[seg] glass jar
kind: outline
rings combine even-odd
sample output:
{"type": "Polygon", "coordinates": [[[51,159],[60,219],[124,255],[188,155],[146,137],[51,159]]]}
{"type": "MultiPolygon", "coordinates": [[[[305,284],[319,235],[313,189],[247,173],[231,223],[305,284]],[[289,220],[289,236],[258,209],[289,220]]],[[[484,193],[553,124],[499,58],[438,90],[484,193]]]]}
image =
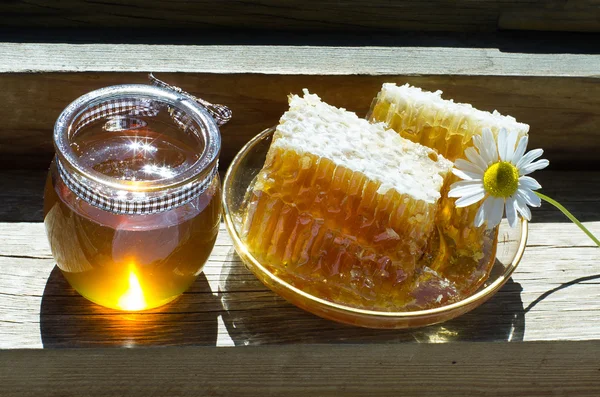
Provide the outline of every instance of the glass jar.
{"type": "Polygon", "coordinates": [[[46,183],[44,203],[44,221],[53,256],[66,279],[82,296],[98,304],[111,308],[130,311],[154,308],[175,299],[191,285],[201,271],[215,243],[220,223],[220,182],[217,170],[221,143],[218,126],[206,110],[185,93],[147,85],[121,85],[96,90],[77,99],[62,112],[55,125],[53,138],[56,152],[46,183]]]}

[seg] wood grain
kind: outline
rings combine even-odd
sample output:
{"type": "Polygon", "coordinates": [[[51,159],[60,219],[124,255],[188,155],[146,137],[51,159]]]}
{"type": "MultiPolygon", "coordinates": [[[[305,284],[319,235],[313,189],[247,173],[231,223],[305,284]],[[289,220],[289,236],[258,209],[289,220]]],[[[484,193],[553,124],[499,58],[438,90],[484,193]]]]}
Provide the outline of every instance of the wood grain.
{"type": "Polygon", "coordinates": [[[498,24],[498,28],[502,30],[522,30],[588,32],[596,32],[600,31],[600,9],[597,3],[593,6],[591,1],[584,5],[585,2],[573,2],[567,3],[563,2],[564,8],[558,7],[550,8],[551,6],[546,8],[538,7],[534,9],[510,10],[505,10],[499,14],[498,24]],[[570,10],[566,11],[567,6],[570,10]]]}
{"type": "MultiPolygon", "coordinates": [[[[223,140],[221,164],[225,168],[237,151],[252,137],[264,129],[276,124],[287,107],[287,94],[300,92],[304,88],[319,94],[326,102],[355,111],[363,117],[383,82],[409,83],[430,90],[442,89],[445,97],[472,104],[478,108],[490,111],[495,109],[531,125],[530,148],[542,147],[555,168],[598,168],[596,152],[600,151],[600,85],[597,78],[587,77],[459,76],[453,75],[401,76],[397,75],[381,76],[359,75],[348,76],[266,75],[259,74],[161,73],[160,77],[212,102],[227,104],[233,111],[233,120],[221,129],[223,140]]],[[[51,135],[54,122],[64,107],[77,97],[94,89],[115,84],[147,82],[145,73],[12,73],[0,74],[0,117],[3,121],[0,127],[0,168],[46,168],[53,154],[51,135]]],[[[585,66],[600,76],[600,61],[585,66]]],[[[87,56],[99,62],[110,54],[87,56]]],[[[77,64],[64,61],[70,70],[77,70],[77,64]]],[[[565,75],[579,73],[576,68],[565,75]]],[[[95,62],[85,67],[92,68],[95,62]]]]}
{"type": "MultiPolygon", "coordinates": [[[[326,343],[370,343],[489,341],[600,340],[600,250],[578,229],[548,205],[534,211],[526,254],[512,279],[489,301],[474,311],[449,322],[419,329],[403,331],[374,330],[351,327],[318,318],[291,305],[268,290],[246,269],[234,251],[226,231],[222,227],[214,250],[201,276],[188,292],[171,304],[149,312],[125,314],[96,306],[78,295],[65,281],[51,256],[40,215],[19,223],[19,215],[30,213],[41,207],[42,171],[27,177],[28,172],[0,172],[0,185],[5,190],[0,215],[0,267],[0,349],[55,347],[114,347],[186,345],[229,346],[326,343]],[[24,197],[27,185],[32,197],[37,197],[39,202],[19,205],[19,200],[4,200],[14,190],[24,197]]],[[[600,200],[600,172],[539,172],[539,178],[546,193],[562,202],[596,234],[600,236],[600,217],[596,208],[600,200]]]]}
{"type": "Polygon", "coordinates": [[[427,1],[407,0],[393,2],[382,0],[340,2],[331,0],[308,2],[296,0],[277,1],[273,0],[240,2],[236,1],[220,2],[198,0],[182,2],[168,2],[157,0],[114,0],[107,2],[72,0],[48,3],[15,0],[3,3],[0,7],[0,22],[3,26],[22,27],[62,27],[137,28],[237,29],[303,31],[448,31],[495,31],[499,28],[510,29],[586,31],[600,31],[597,2],[590,0],[583,0],[566,2],[557,0],[547,1],[460,1],[434,0],[427,1]]]}
{"type": "Polygon", "coordinates": [[[585,342],[507,344],[487,343],[464,344],[337,346],[326,345],[249,347],[238,349],[228,349],[204,347],[188,348],[88,350],[28,350],[0,351],[0,382],[3,396],[147,396],[283,396],[340,396],[386,396],[402,394],[408,396],[529,396],[583,396],[596,397],[600,392],[600,341],[585,342]]]}
{"type": "Polygon", "coordinates": [[[484,48],[455,46],[451,47],[387,46],[322,46],[256,45],[192,45],[98,44],[26,43],[0,43],[0,73],[39,72],[138,72],[142,71],[235,74],[240,73],[322,75],[462,75],[549,77],[600,77],[599,65],[600,53],[571,53],[567,47],[559,52],[547,53],[532,51],[521,52],[492,47],[484,48]]]}

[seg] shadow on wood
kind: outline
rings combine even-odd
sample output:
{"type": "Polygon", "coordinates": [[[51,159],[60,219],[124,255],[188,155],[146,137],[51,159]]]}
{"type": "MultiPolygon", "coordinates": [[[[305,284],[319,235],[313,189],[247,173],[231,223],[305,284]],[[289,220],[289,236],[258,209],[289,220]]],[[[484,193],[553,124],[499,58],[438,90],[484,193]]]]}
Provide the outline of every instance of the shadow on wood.
{"type": "MultiPolygon", "coordinates": [[[[542,185],[541,192],[556,200],[562,204],[578,219],[582,222],[593,222],[600,221],[600,213],[598,210],[598,202],[600,202],[600,179],[597,174],[587,171],[574,172],[570,173],[562,172],[550,172],[546,170],[542,170],[531,175],[542,185]]],[[[532,208],[532,222],[541,223],[570,223],[569,219],[557,209],[549,203],[543,202],[541,208],[532,208]]]]}
{"type": "Polygon", "coordinates": [[[596,274],[584,277],[580,277],[567,282],[563,283],[556,287],[547,291],[542,294],[528,305],[524,310],[528,312],[534,308],[538,304],[547,298],[554,293],[574,285],[591,281],[595,281],[600,279],[600,274],[596,274]]]}
{"type": "Polygon", "coordinates": [[[217,318],[219,314],[218,303],[212,292],[204,274],[200,275],[193,286],[196,295],[202,295],[202,300],[185,293],[172,303],[159,308],[143,312],[133,313],[120,312],[99,306],[80,296],[66,281],[58,268],[54,267],[47,282],[42,299],[40,314],[40,328],[42,343],[45,348],[66,347],[116,347],[190,345],[215,345],[217,340],[217,318]]]}
{"type": "MultiPolygon", "coordinates": [[[[158,73],[157,77],[211,102],[225,104],[233,111],[233,120],[221,128],[222,148],[220,158],[221,170],[225,169],[241,147],[262,130],[275,125],[287,108],[287,94],[300,93],[304,87],[320,95],[327,103],[356,112],[361,117],[365,115],[372,101],[384,82],[407,83],[429,90],[444,90],[444,97],[472,104],[479,109],[510,114],[520,121],[531,125],[529,148],[545,148],[545,157],[551,161],[552,169],[565,168],[598,170],[596,154],[600,149],[600,86],[595,78],[559,77],[477,76],[441,75],[407,76],[397,75],[326,76],[235,73],[224,74],[204,73],[158,73]]],[[[52,134],[53,126],[60,113],[72,100],[89,91],[110,85],[136,83],[147,84],[147,73],[0,73],[0,116],[4,122],[0,126],[0,168],[47,169],[53,155],[52,134]]],[[[356,55],[353,51],[325,63],[347,62],[356,55]]],[[[403,59],[400,54],[384,53],[372,62],[388,59],[403,59]]],[[[188,50],[178,49],[154,56],[161,59],[183,53],[188,50]]],[[[484,64],[490,63],[489,54],[485,53],[476,61],[484,64]]],[[[323,49],[322,56],[332,58],[332,54],[323,49]]],[[[110,59],[112,52],[105,52],[105,58],[110,59]]],[[[270,60],[270,54],[264,54],[264,58],[270,60]]]]}
{"type": "MultiPolygon", "coordinates": [[[[236,345],[249,345],[293,343],[356,343],[407,342],[440,343],[465,340],[472,341],[523,341],[525,322],[523,303],[521,299],[521,285],[510,279],[504,287],[487,302],[473,311],[448,322],[412,330],[383,330],[362,328],[344,325],[320,318],[288,303],[273,293],[272,297],[273,305],[262,304],[270,308],[247,310],[247,303],[236,299],[227,291],[245,289],[259,289],[262,285],[255,277],[241,277],[239,268],[232,272],[233,268],[224,266],[219,293],[224,309],[223,320],[230,336],[236,345]],[[240,279],[245,279],[247,286],[240,286],[240,279]]],[[[233,262],[241,260],[232,249],[228,256],[228,261],[233,262]]],[[[250,271],[242,269],[251,276],[250,271]]]]}

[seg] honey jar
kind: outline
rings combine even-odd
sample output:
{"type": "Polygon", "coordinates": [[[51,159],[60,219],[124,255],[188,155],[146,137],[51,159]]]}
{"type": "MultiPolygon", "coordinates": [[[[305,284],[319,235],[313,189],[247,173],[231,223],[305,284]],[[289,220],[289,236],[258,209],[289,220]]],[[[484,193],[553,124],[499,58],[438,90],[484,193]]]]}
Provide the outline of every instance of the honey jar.
{"type": "Polygon", "coordinates": [[[194,282],[207,260],[216,240],[221,216],[219,176],[217,172],[221,140],[218,124],[204,106],[188,94],[151,85],[119,85],[100,89],[81,96],[65,109],[56,122],[53,136],[56,153],[47,178],[44,202],[44,221],[52,252],[59,268],[72,287],[88,300],[110,308],[131,311],[150,309],[165,304],[180,295],[194,282]]]}

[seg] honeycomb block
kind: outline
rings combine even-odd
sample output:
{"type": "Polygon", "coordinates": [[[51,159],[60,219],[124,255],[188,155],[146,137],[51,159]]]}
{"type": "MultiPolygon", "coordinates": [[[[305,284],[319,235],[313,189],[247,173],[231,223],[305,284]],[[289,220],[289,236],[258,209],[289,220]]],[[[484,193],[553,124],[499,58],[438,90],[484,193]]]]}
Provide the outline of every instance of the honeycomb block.
{"type": "Polygon", "coordinates": [[[248,197],[243,236],[251,252],[280,276],[306,291],[310,290],[325,298],[361,307],[391,310],[409,295],[405,284],[410,284],[434,227],[440,190],[452,164],[431,150],[406,140],[381,125],[373,125],[351,113],[328,105],[311,95],[304,98],[292,97],[290,109],[282,118],[263,167],[256,179],[248,197]]]}
{"type": "Polygon", "coordinates": [[[412,141],[434,149],[448,159],[452,161],[463,157],[464,152],[467,148],[472,146],[472,136],[481,134],[482,128],[490,128],[495,135],[502,128],[518,131],[520,136],[526,135],[530,127],[526,124],[520,123],[510,116],[503,116],[496,111],[492,113],[476,109],[469,104],[456,103],[451,100],[445,100],[441,98],[442,91],[428,92],[408,85],[398,86],[390,83],[386,83],[373,101],[369,114],[367,118],[374,122],[383,122],[386,126],[395,130],[403,137],[412,141]]]}

